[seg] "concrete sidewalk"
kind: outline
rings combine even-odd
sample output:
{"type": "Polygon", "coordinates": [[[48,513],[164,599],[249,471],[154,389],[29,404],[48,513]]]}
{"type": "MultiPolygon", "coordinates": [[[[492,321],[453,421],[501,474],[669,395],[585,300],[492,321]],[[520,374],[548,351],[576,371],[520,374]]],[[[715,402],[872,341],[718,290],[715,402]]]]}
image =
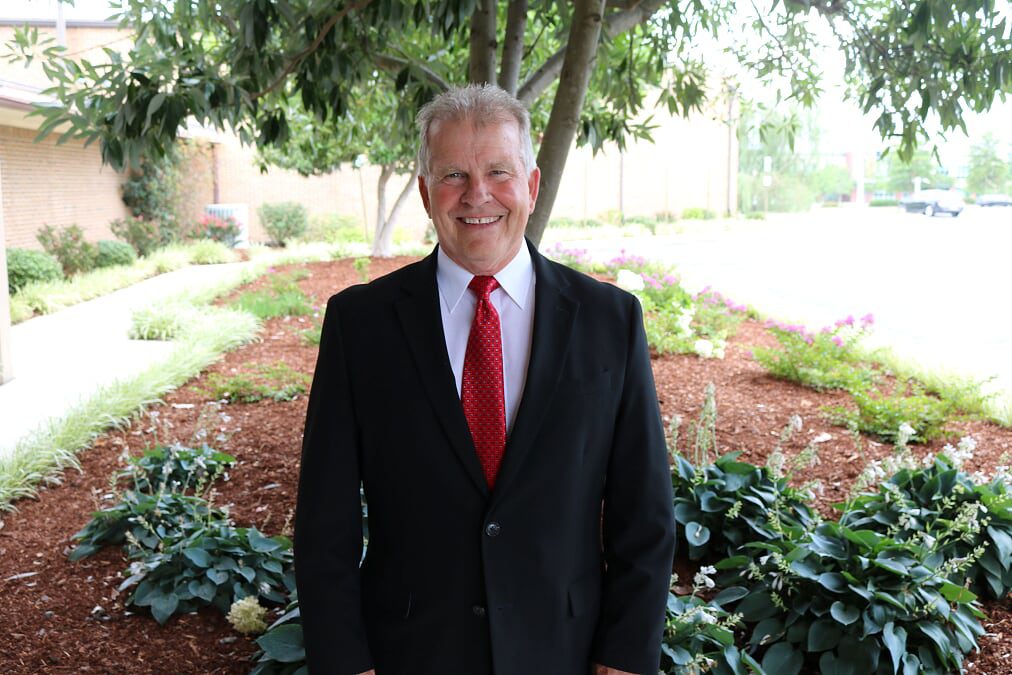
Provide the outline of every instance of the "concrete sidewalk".
{"type": "Polygon", "coordinates": [[[130,377],[166,357],[172,348],[172,342],[129,340],[128,333],[132,312],[136,309],[156,304],[186,291],[194,291],[215,285],[236,275],[247,263],[229,263],[217,265],[196,265],[153,277],[134,285],[49,315],[34,318],[12,327],[11,346],[14,378],[0,387],[0,458],[10,453],[19,440],[48,419],[62,417],[72,406],[94,394],[99,388],[115,380],[130,377]]]}

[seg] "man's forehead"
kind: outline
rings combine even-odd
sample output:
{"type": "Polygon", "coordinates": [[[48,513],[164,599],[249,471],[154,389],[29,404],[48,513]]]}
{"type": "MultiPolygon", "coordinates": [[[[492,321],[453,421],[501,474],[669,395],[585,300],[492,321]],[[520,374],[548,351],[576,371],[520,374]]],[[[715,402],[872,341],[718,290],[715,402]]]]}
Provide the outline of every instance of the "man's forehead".
{"type": "Polygon", "coordinates": [[[481,131],[492,130],[498,127],[505,126],[512,126],[519,136],[520,132],[520,126],[519,121],[507,114],[487,119],[483,119],[467,115],[459,117],[452,117],[441,119],[434,119],[430,124],[428,130],[428,135],[430,140],[444,125],[451,124],[465,124],[470,126],[473,131],[481,131]]]}

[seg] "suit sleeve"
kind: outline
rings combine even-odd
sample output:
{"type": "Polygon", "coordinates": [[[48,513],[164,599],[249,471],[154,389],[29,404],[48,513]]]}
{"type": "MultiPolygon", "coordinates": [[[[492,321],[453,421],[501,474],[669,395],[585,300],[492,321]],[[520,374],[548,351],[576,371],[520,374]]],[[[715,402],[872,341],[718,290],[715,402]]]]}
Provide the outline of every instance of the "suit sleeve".
{"type": "Polygon", "coordinates": [[[329,301],[323,324],[319,354],[310,395],[303,444],[295,523],[295,569],[308,666],[312,674],[347,675],[360,673],[373,668],[362,611],[359,566],[363,550],[360,494],[359,449],[349,376],[335,297],[329,301]]]}
{"type": "Polygon", "coordinates": [[[668,457],[639,301],[630,297],[631,305],[627,361],[607,474],[603,507],[603,546],[606,565],[600,614],[594,644],[594,658],[597,663],[628,672],[653,674],[658,671],[663,628],[674,553],[674,517],[668,457]]]}

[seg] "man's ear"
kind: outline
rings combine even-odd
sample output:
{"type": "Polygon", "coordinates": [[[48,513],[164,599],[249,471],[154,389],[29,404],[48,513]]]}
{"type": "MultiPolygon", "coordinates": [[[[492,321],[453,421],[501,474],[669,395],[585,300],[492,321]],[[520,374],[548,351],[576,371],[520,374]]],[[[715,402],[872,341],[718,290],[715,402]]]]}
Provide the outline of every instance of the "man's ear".
{"type": "Polygon", "coordinates": [[[423,174],[419,174],[418,179],[418,186],[423,205],[426,211],[427,215],[431,216],[429,198],[426,180],[423,174]]]}
{"type": "Polygon", "coordinates": [[[528,183],[530,198],[530,212],[533,213],[534,211],[540,187],[540,169],[536,166],[529,176],[528,183]]]}

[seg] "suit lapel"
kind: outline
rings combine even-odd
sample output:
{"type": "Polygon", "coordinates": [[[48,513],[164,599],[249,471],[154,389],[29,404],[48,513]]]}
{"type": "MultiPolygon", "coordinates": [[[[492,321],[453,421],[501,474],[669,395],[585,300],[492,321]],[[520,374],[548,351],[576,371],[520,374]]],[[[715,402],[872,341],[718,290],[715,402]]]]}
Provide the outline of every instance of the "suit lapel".
{"type": "Polygon", "coordinates": [[[396,309],[420,377],[429,399],[456,455],[476,487],[487,497],[489,491],[470,434],[457,391],[447,353],[441,318],[439,294],[436,281],[436,256],[434,252],[416,267],[417,272],[405,280],[403,287],[407,294],[396,302],[396,309]]]}
{"type": "Polygon", "coordinates": [[[524,390],[512,433],[507,442],[503,460],[496,482],[496,494],[502,494],[519,472],[525,459],[533,445],[556,390],[569,345],[573,326],[580,303],[567,295],[568,284],[530,244],[531,254],[535,272],[535,314],[532,335],[531,351],[524,390]]]}

